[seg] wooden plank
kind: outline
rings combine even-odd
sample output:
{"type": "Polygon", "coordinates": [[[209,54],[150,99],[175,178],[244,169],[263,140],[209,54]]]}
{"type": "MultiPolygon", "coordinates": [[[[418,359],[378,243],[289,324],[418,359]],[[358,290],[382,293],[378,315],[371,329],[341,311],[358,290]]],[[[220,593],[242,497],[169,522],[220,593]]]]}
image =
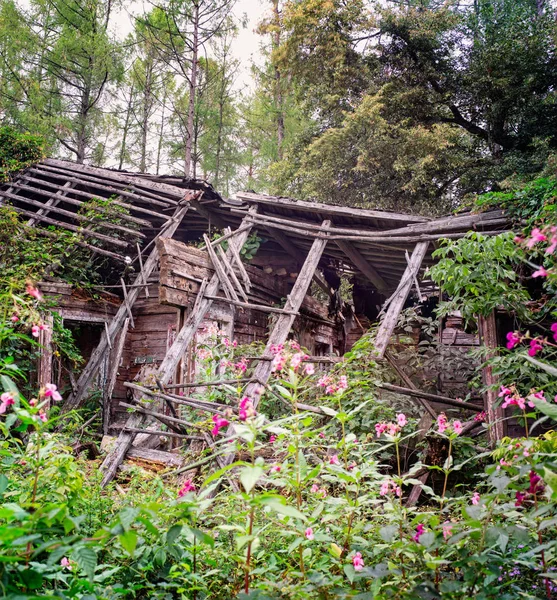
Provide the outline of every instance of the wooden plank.
{"type": "Polygon", "coordinates": [[[411,260],[405,271],[398,290],[395,293],[377,331],[375,342],[375,350],[379,359],[383,357],[391,337],[397,324],[399,316],[412,286],[414,273],[418,273],[427,250],[428,246],[428,242],[422,242],[417,244],[412,254],[411,260]]]}
{"type": "MultiPolygon", "coordinates": [[[[49,158],[44,160],[41,164],[50,165],[75,172],[95,175],[107,180],[113,180],[128,186],[137,187],[166,194],[177,200],[182,200],[185,195],[189,193],[191,195],[195,193],[197,198],[200,194],[192,190],[184,190],[180,188],[162,183],[156,182],[130,174],[124,174],[120,172],[76,163],[49,158]]],[[[165,199],[173,205],[178,203],[170,199],[165,199]]]]}
{"type": "Polygon", "coordinates": [[[110,369],[103,395],[103,434],[108,434],[110,422],[110,409],[113,391],[115,386],[122,358],[125,343],[130,321],[128,317],[125,320],[117,342],[111,353],[110,360],[110,369]]]}
{"type": "MultiPolygon", "coordinates": [[[[128,453],[128,458],[135,458],[146,462],[160,464],[169,467],[182,467],[186,459],[178,454],[154,449],[132,447],[128,453]]],[[[150,432],[141,432],[145,434],[150,432]]]]}
{"type": "Polygon", "coordinates": [[[196,201],[191,203],[192,208],[199,214],[208,220],[209,225],[209,229],[212,226],[220,229],[224,229],[227,225],[221,217],[213,211],[208,208],[202,204],[198,201],[196,201]]]}
{"type": "MultiPolygon", "coordinates": [[[[49,314],[44,317],[43,322],[45,328],[40,331],[39,334],[38,342],[41,347],[41,352],[38,363],[37,374],[38,383],[40,388],[44,388],[45,384],[53,383],[52,347],[53,327],[53,316],[49,314]]],[[[50,406],[50,399],[48,399],[47,410],[50,406]]]]}
{"type": "MultiPolygon", "coordinates": [[[[62,189],[58,190],[53,197],[48,200],[45,204],[45,207],[36,212],[39,214],[47,214],[49,211],[47,207],[53,206],[57,205],[61,198],[65,197],[67,190],[74,185],[70,182],[66,182],[62,187],[62,189]]],[[[33,227],[36,223],[36,219],[32,218],[27,221],[27,225],[33,227]]],[[[12,186],[19,187],[20,184],[17,181],[12,183],[12,186]]],[[[25,177],[24,181],[29,181],[29,177],[25,177]]]]}
{"type": "MultiPolygon", "coordinates": [[[[123,292],[124,300],[123,305],[126,309],[129,318],[133,329],[135,326],[128,295],[127,289],[123,278],[120,279],[123,292]]],[[[141,273],[137,276],[143,279],[143,272],[139,272],[141,273]]],[[[110,339],[111,338],[107,337],[107,343],[111,344],[110,343],[110,339]]]]}
{"type": "MultiPolygon", "coordinates": [[[[213,301],[199,294],[195,307],[190,313],[183,326],[176,336],[172,345],[166,354],[156,373],[156,379],[164,385],[168,383],[174,374],[183,354],[192,340],[211,306],[213,301]]],[[[130,431],[123,430],[120,434],[114,450],[106,458],[102,466],[104,476],[100,486],[105,487],[115,475],[128,450],[131,446],[136,434],[131,430],[140,427],[148,413],[144,409],[134,411],[128,419],[126,426],[130,431]]],[[[214,295],[219,291],[220,283],[219,276],[215,273],[206,287],[208,295],[214,295]]],[[[249,236],[252,227],[245,228],[238,234],[237,247],[241,248],[249,236]]],[[[148,270],[149,258],[144,265],[148,277],[152,270],[148,270]]],[[[256,208],[250,210],[250,215],[254,214],[256,208]]],[[[168,421],[174,422],[172,417],[166,417],[168,421]]],[[[156,260],[158,244],[154,251],[156,260]]],[[[160,420],[160,415],[150,414],[160,420]]],[[[182,421],[181,424],[192,425],[182,421]]],[[[240,229],[246,224],[242,223],[240,229]]]]}
{"type": "Polygon", "coordinates": [[[208,252],[215,271],[220,280],[221,286],[228,298],[239,302],[239,298],[232,284],[228,278],[216,254],[215,250],[211,247],[209,238],[205,233],[203,236],[206,246],[208,252]]]}
{"type": "MultiPolygon", "coordinates": [[[[327,239],[318,239],[314,241],[291,292],[288,296],[283,310],[294,313],[299,311],[311,283],[313,274],[317,268],[327,243],[327,239]]],[[[268,339],[263,356],[268,357],[272,356],[271,347],[285,343],[295,319],[295,314],[283,314],[278,317],[268,339]]],[[[254,368],[253,378],[260,382],[267,382],[272,372],[272,362],[263,360],[254,368]]],[[[254,399],[254,405],[258,405],[254,392],[259,383],[250,383],[246,388],[245,394],[254,399]]],[[[330,220],[325,220],[322,225],[326,227],[330,224],[330,220]]]]}
{"type": "Polygon", "coordinates": [[[232,280],[232,282],[236,287],[236,289],[240,294],[246,303],[248,302],[248,298],[245,291],[244,291],[243,287],[235,273],[231,263],[228,259],[224,251],[221,246],[218,246],[217,249],[221,259],[224,266],[225,273],[229,274],[232,280]]]}
{"type": "Polygon", "coordinates": [[[293,200],[285,198],[281,198],[246,192],[238,192],[236,197],[247,202],[252,202],[269,205],[281,206],[314,214],[325,214],[333,216],[337,215],[354,219],[359,217],[370,219],[379,219],[389,221],[395,221],[405,223],[420,223],[430,221],[429,218],[415,215],[399,214],[393,212],[365,209],[350,207],[350,208],[333,205],[324,205],[319,203],[293,200]]]}
{"type": "Polygon", "coordinates": [[[355,247],[347,241],[337,240],[336,244],[342,251],[352,262],[376,288],[380,292],[384,292],[390,287],[387,283],[371,264],[369,263],[355,247]]]}
{"type": "MultiPolygon", "coordinates": [[[[36,213],[15,206],[11,206],[15,211],[29,218],[34,218],[39,221],[64,229],[66,229],[87,237],[93,237],[117,246],[123,248],[127,248],[130,243],[96,232],[87,230],[69,223],[62,222],[43,215],[39,215],[36,213]]],[[[5,196],[9,197],[14,195],[0,191],[0,196],[5,196]]],[[[22,199],[19,195],[14,197],[18,201],[22,199]]]]}
{"type": "MultiPolygon", "coordinates": [[[[505,431],[504,410],[500,405],[496,406],[498,399],[498,394],[497,387],[499,382],[497,378],[493,373],[492,367],[489,365],[482,370],[482,377],[484,385],[488,388],[484,395],[485,410],[487,414],[489,426],[488,433],[490,442],[494,447],[497,442],[505,436],[505,431]]],[[[497,339],[497,331],[495,315],[494,309],[487,317],[479,315],[478,321],[479,329],[482,340],[482,345],[489,349],[489,354],[484,358],[488,359],[495,355],[495,350],[498,346],[497,339]]]]}
{"type": "MultiPolygon", "coordinates": [[[[402,381],[407,387],[416,391],[419,391],[410,378],[395,361],[391,354],[387,351],[385,354],[385,357],[389,363],[398,375],[402,381]]],[[[437,414],[431,405],[426,399],[422,397],[418,397],[419,401],[429,414],[433,420],[436,420],[437,414]]]]}
{"type": "Polygon", "coordinates": [[[39,217],[51,212],[82,222],[101,225],[105,228],[123,232],[138,237],[145,238],[145,235],[136,229],[131,229],[125,226],[112,223],[105,221],[97,221],[90,217],[63,209],[56,206],[59,202],[67,199],[56,194],[28,186],[13,184],[18,187],[28,190],[35,194],[41,195],[50,198],[47,202],[38,201],[27,197],[20,194],[16,196],[4,192],[0,192],[2,194],[21,203],[31,205],[40,209],[36,212],[34,218],[29,220],[36,222],[39,217]]]}
{"type": "Polygon", "coordinates": [[[403,387],[381,382],[380,387],[384,389],[414,398],[425,399],[438,403],[445,404],[456,407],[477,412],[482,412],[483,408],[470,403],[448,397],[403,387]]]}
{"type": "MultiPolygon", "coordinates": [[[[90,384],[98,369],[108,346],[108,338],[104,331],[97,347],[93,352],[89,361],[79,378],[77,384],[78,388],[75,393],[67,399],[62,408],[62,412],[67,412],[80,406],[86,395],[90,384]]],[[[176,209],[172,218],[172,223],[160,235],[166,237],[171,237],[179,226],[189,207],[186,203],[176,209]]],[[[126,318],[128,309],[125,305],[121,305],[109,326],[110,338],[114,338],[116,334],[122,327],[126,318]]],[[[155,268],[158,260],[158,251],[155,245],[144,265],[144,273],[137,276],[135,284],[141,283],[143,275],[147,279],[155,268]]],[[[140,293],[141,287],[133,287],[128,295],[128,306],[133,306],[140,293]]]]}
{"type": "MultiPolygon", "coordinates": [[[[242,260],[239,249],[236,246],[236,240],[230,240],[229,247],[231,251],[234,261],[235,261],[241,277],[244,282],[247,291],[249,292],[251,288],[251,281],[242,260]]],[[[228,227],[225,231],[227,233],[231,233],[231,229],[228,227]]]]}
{"type": "MultiPolygon", "coordinates": [[[[270,228],[268,230],[273,239],[291,256],[295,259],[298,264],[302,264],[301,255],[301,250],[285,235],[281,231],[270,228]]],[[[323,277],[316,271],[312,278],[322,290],[330,296],[332,296],[331,288],[323,277]]]]}

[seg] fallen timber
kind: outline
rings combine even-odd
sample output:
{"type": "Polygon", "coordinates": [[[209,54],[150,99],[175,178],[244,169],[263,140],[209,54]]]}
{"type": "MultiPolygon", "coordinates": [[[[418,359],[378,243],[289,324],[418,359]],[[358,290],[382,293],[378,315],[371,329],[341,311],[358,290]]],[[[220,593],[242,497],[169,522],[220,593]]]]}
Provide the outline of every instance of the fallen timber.
{"type": "Polygon", "coordinates": [[[386,390],[419,399],[425,399],[433,402],[445,404],[459,408],[479,412],[483,412],[484,408],[476,405],[452,398],[415,390],[382,382],[379,387],[386,390]]]}

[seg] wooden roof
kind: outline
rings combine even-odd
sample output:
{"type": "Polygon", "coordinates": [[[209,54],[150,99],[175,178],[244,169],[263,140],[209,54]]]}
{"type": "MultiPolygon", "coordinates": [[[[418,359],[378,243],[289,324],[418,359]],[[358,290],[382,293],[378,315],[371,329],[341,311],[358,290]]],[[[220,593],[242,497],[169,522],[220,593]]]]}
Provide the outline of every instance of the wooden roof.
{"type": "MultiPolygon", "coordinates": [[[[396,288],[407,265],[407,256],[419,241],[435,241],[442,237],[460,237],[470,230],[495,233],[508,229],[508,222],[501,211],[495,210],[479,214],[466,213],[436,219],[387,211],[321,204],[247,192],[238,193],[235,200],[224,200],[207,182],[175,176],[140,174],[88,166],[60,160],[47,159],[18,174],[13,181],[0,187],[0,201],[5,198],[32,225],[45,235],[49,235],[48,226],[54,225],[79,233],[78,243],[104,255],[120,260],[127,256],[136,256],[138,244],[145,249],[155,236],[169,221],[174,211],[192,191],[202,191],[201,199],[191,202],[189,210],[173,237],[185,242],[197,240],[210,228],[237,227],[251,206],[256,206],[255,227],[266,240],[265,251],[296,258],[301,263],[315,238],[326,236],[329,240],[320,265],[338,267],[359,274],[374,287],[386,293],[396,288]],[[118,224],[96,218],[94,225],[82,208],[85,202],[94,198],[110,199],[113,204],[126,209],[118,224]],[[326,231],[320,224],[326,219],[332,222],[326,231]],[[103,231],[99,232],[95,224],[101,224],[103,231]]],[[[430,250],[424,261],[425,267],[432,262],[431,254],[434,244],[430,244],[430,250]]],[[[109,208],[99,208],[108,217],[115,215],[109,208]]]]}

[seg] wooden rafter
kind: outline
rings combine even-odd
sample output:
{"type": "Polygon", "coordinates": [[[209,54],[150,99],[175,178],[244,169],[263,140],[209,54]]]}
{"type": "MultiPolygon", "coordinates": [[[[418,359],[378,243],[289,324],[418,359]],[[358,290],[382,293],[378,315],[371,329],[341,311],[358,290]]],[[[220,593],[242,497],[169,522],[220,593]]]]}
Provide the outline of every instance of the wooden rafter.
{"type": "MultiPolygon", "coordinates": [[[[90,384],[98,370],[108,347],[108,336],[104,331],[98,345],[93,352],[87,365],[79,377],[76,390],[66,401],[63,406],[63,412],[78,408],[87,394],[90,384]]],[[[121,329],[128,314],[128,308],[132,307],[140,293],[142,286],[131,287],[127,301],[121,306],[109,325],[109,335],[112,340],[121,329]]],[[[171,237],[179,226],[189,207],[188,201],[192,194],[191,191],[184,200],[185,204],[176,208],[170,224],[160,235],[166,237],[171,237]]],[[[139,284],[148,278],[155,268],[158,260],[158,251],[155,245],[144,265],[144,271],[137,275],[135,284],[139,284]]]]}
{"type": "Polygon", "coordinates": [[[383,358],[389,342],[398,321],[398,318],[413,284],[414,276],[418,273],[427,250],[428,246],[428,242],[421,242],[416,245],[398,288],[388,301],[389,305],[378,328],[375,343],[375,348],[378,358],[383,358]]]}
{"type": "Polygon", "coordinates": [[[380,292],[384,292],[389,289],[389,285],[377,271],[351,243],[337,239],[336,243],[342,251],[375,287],[380,292]]]}
{"type": "MultiPolygon", "coordinates": [[[[170,381],[185,351],[193,339],[213,301],[210,297],[216,295],[222,282],[216,272],[208,283],[202,284],[197,297],[195,305],[176,336],[172,345],[167,352],[165,357],[159,366],[156,373],[156,380],[164,386],[170,381]]],[[[126,428],[121,432],[113,451],[108,455],[103,463],[102,468],[104,475],[101,485],[106,486],[115,475],[119,466],[124,459],[137,434],[134,430],[140,428],[149,412],[144,409],[140,409],[131,414],[126,424],[126,428]]],[[[243,221],[237,233],[237,248],[241,248],[249,236],[252,227],[242,227],[247,224],[243,221]]],[[[251,210],[255,213],[255,207],[251,210]]]]}

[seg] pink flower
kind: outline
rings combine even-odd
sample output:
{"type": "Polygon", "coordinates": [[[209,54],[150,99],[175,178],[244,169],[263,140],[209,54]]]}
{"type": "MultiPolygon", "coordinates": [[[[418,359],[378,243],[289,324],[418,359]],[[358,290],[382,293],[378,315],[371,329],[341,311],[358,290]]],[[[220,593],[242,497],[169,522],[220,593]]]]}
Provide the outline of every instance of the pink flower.
{"type": "Polygon", "coordinates": [[[329,384],[331,380],[330,376],[326,375],[323,375],[318,381],[317,385],[320,387],[325,387],[329,384]]]}
{"type": "Polygon", "coordinates": [[[384,433],[386,432],[387,428],[387,424],[385,423],[377,423],[375,426],[376,434],[378,438],[384,433]]]}
{"type": "Polygon", "coordinates": [[[541,339],[540,338],[536,338],[530,341],[530,347],[528,351],[528,355],[532,357],[536,355],[538,351],[542,349],[543,348],[543,344],[541,339]]]}
{"type": "Polygon", "coordinates": [[[324,439],[326,437],[324,432],[319,432],[319,434],[318,434],[320,438],[324,439]]]}
{"type": "Polygon", "coordinates": [[[448,421],[446,416],[443,412],[438,416],[437,421],[438,429],[439,433],[444,433],[448,427],[448,421]]]}
{"type": "Polygon", "coordinates": [[[308,375],[313,375],[315,372],[315,368],[313,364],[309,363],[307,363],[304,367],[305,374],[308,375]]]}
{"type": "Polygon", "coordinates": [[[545,252],[546,255],[552,255],[555,251],[557,248],[557,237],[552,235],[551,239],[551,243],[548,247],[545,252]]]}
{"type": "Polygon", "coordinates": [[[347,376],[344,375],[339,378],[338,387],[339,390],[344,390],[348,388],[348,385],[347,376]]]}
{"type": "Polygon", "coordinates": [[[524,492],[517,491],[515,495],[515,507],[521,507],[523,503],[526,498],[527,494],[523,493],[524,492]]]}
{"type": "Polygon", "coordinates": [[[37,300],[40,301],[42,300],[42,295],[39,289],[34,286],[30,284],[26,284],[26,292],[37,300]]]}
{"type": "Polygon", "coordinates": [[[14,324],[15,323],[19,321],[19,316],[15,314],[13,314],[11,318],[11,320],[14,324]]]}
{"type": "Polygon", "coordinates": [[[223,418],[218,415],[214,414],[212,418],[213,422],[214,422],[214,426],[211,432],[215,438],[218,434],[220,429],[228,426],[229,425],[229,421],[227,419],[223,418]]]}
{"type": "Polygon", "coordinates": [[[483,422],[486,420],[487,416],[486,412],[484,411],[481,412],[476,414],[474,418],[474,421],[477,422],[483,422]]]}
{"type": "Polygon", "coordinates": [[[33,325],[31,329],[32,336],[35,337],[39,337],[40,333],[40,327],[37,325],[33,325]]]}
{"type": "Polygon", "coordinates": [[[269,438],[269,443],[272,444],[276,441],[277,438],[276,435],[272,434],[269,438]]]}
{"type": "Polygon", "coordinates": [[[473,495],[471,501],[472,504],[474,505],[478,505],[480,501],[480,495],[476,490],[473,495]]]}
{"type": "Polygon", "coordinates": [[[283,354],[279,353],[277,353],[274,357],[273,361],[272,362],[272,372],[281,372],[284,367],[286,362],[286,358],[283,354]]]}
{"type": "Polygon", "coordinates": [[[533,246],[540,242],[547,241],[547,237],[538,229],[540,228],[534,228],[531,233],[531,238],[527,241],[526,245],[528,249],[534,248],[533,247],[533,246]]]}
{"type": "Polygon", "coordinates": [[[543,266],[540,266],[537,270],[533,272],[532,276],[533,278],[542,277],[547,277],[548,274],[546,270],[543,266]]]}
{"type": "Polygon", "coordinates": [[[356,552],[352,560],[353,566],[355,571],[360,571],[362,570],[364,566],[364,562],[362,556],[360,552],[356,552]]]}
{"type": "Polygon", "coordinates": [[[506,336],[507,340],[507,344],[506,345],[507,349],[511,350],[517,345],[521,342],[522,338],[519,333],[519,332],[514,331],[512,332],[508,332],[506,336]]]}
{"type": "Polygon", "coordinates": [[[446,541],[452,534],[453,523],[445,522],[443,525],[443,530],[442,528],[444,540],[445,539],[446,541]]]}
{"type": "Polygon", "coordinates": [[[310,541],[314,539],[314,533],[312,528],[310,527],[308,527],[305,531],[305,537],[310,541]]]}
{"type": "Polygon", "coordinates": [[[279,465],[275,465],[269,470],[272,472],[280,472],[281,470],[281,466],[279,465]]]}
{"type": "Polygon", "coordinates": [[[245,421],[249,418],[254,417],[256,414],[255,408],[252,402],[249,397],[245,396],[240,402],[239,411],[239,416],[240,420],[245,421]]]}
{"type": "Polygon", "coordinates": [[[319,491],[319,486],[317,484],[313,484],[311,488],[311,492],[314,493],[320,492],[319,491]]]}
{"type": "Polygon", "coordinates": [[[55,401],[60,401],[62,400],[62,396],[60,394],[57,390],[57,386],[54,384],[49,383],[45,385],[44,397],[46,398],[51,397],[55,401]]]}
{"type": "Polygon", "coordinates": [[[391,480],[384,480],[381,485],[380,490],[380,495],[385,496],[390,493],[394,493],[398,497],[400,497],[402,492],[400,486],[397,486],[395,482],[391,480]]]}
{"type": "Polygon", "coordinates": [[[553,323],[550,328],[553,334],[554,339],[557,343],[557,323],[553,323]]]}
{"type": "Polygon", "coordinates": [[[180,498],[186,495],[187,493],[195,491],[196,489],[195,485],[192,483],[191,479],[186,479],[188,480],[185,480],[181,488],[178,493],[178,497],[180,498]]]}
{"type": "Polygon", "coordinates": [[[397,420],[398,426],[402,428],[403,427],[407,424],[407,420],[406,416],[402,413],[398,413],[400,414],[397,414],[397,420]]]}
{"type": "Polygon", "coordinates": [[[333,455],[329,458],[329,464],[334,465],[338,465],[340,464],[339,459],[337,454],[333,455]]]}
{"type": "Polygon", "coordinates": [[[299,367],[303,360],[306,356],[304,353],[297,353],[292,356],[292,357],[290,361],[290,365],[293,370],[296,371],[299,367]]]}
{"type": "Polygon", "coordinates": [[[463,430],[463,426],[461,422],[459,420],[455,420],[452,425],[453,427],[453,431],[458,435],[460,435],[461,434],[463,430]]]}
{"type": "Polygon", "coordinates": [[[72,565],[70,560],[66,557],[63,557],[60,562],[60,564],[61,566],[70,570],[72,569],[72,565]]]}
{"type": "Polygon", "coordinates": [[[9,392],[4,392],[0,397],[0,414],[4,414],[9,406],[14,405],[15,401],[12,394],[9,392]]]}
{"type": "Polygon", "coordinates": [[[44,410],[40,410],[38,416],[38,418],[44,423],[48,421],[47,416],[44,410]]]}
{"type": "Polygon", "coordinates": [[[415,535],[412,537],[413,541],[418,542],[420,538],[425,532],[426,531],[424,526],[421,523],[417,526],[415,535]]]}

